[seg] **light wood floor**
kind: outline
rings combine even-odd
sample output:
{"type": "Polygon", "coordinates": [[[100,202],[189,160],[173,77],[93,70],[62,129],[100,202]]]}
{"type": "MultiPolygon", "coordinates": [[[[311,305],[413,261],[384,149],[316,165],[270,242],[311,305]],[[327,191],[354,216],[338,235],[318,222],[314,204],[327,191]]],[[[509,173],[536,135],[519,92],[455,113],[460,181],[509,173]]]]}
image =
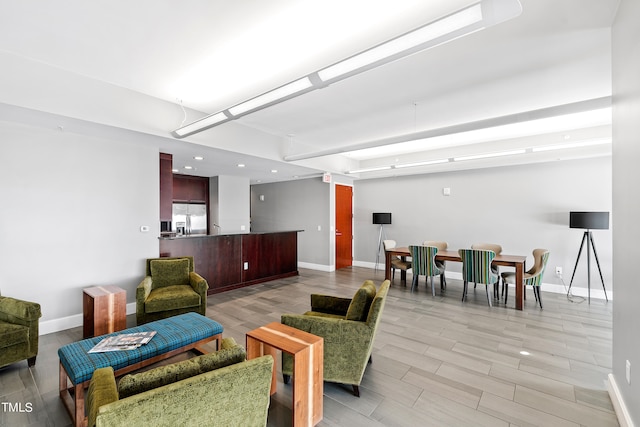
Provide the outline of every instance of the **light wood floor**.
{"type": "MultiPolygon", "coordinates": [[[[319,426],[532,426],[618,426],[604,382],[611,369],[612,303],[592,299],[591,303],[568,301],[565,295],[542,292],[544,310],[538,309],[530,289],[524,312],[515,311],[512,295],[506,307],[502,302],[489,309],[484,288],[470,286],[468,301],[460,302],[462,282],[449,279],[446,291],[433,297],[422,281],[416,293],[400,284],[399,273],[390,291],[374,346],[373,361],[365,373],[359,398],[352,396],[349,387],[328,383],[324,386],[324,418],[319,426]]],[[[244,345],[246,332],[271,321],[279,321],[282,312],[301,313],[309,309],[309,293],[322,293],[350,297],[363,280],[371,278],[380,283],[384,273],[364,268],[348,268],[332,273],[302,270],[298,276],[210,296],[207,315],[224,325],[224,334],[244,345]]],[[[31,404],[32,412],[7,411],[6,405],[0,406],[0,426],[70,426],[70,420],[58,397],[58,349],[61,345],[81,339],[81,327],[41,336],[37,366],[29,369],[25,361],[0,370],[0,402],[31,404]]],[[[268,426],[290,426],[291,385],[283,385],[279,374],[278,392],[272,397],[268,426]]],[[[135,316],[128,316],[129,327],[135,325],[135,316]]]]}

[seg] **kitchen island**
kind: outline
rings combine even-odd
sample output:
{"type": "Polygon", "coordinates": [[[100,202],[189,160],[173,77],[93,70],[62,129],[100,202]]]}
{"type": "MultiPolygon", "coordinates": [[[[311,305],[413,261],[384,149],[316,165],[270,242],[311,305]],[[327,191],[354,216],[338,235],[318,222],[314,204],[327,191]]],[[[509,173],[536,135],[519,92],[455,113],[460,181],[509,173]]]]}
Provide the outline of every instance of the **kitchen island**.
{"type": "Polygon", "coordinates": [[[198,235],[179,237],[161,237],[159,241],[160,257],[194,256],[194,270],[205,278],[209,285],[208,295],[276,279],[298,275],[297,258],[297,234],[300,230],[290,231],[260,232],[210,235],[198,235]]]}

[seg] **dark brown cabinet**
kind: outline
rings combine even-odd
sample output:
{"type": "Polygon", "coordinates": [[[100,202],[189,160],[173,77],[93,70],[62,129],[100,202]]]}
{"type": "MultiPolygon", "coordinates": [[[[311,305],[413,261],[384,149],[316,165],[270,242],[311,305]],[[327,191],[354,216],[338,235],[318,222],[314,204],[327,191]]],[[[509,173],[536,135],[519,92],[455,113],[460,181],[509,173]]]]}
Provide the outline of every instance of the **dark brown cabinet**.
{"type": "Polygon", "coordinates": [[[208,201],[209,185],[209,178],[203,177],[177,174],[173,176],[173,202],[194,202],[205,203],[208,201]]]}
{"type": "Polygon", "coordinates": [[[298,274],[297,263],[297,231],[285,231],[270,233],[254,233],[230,235],[198,236],[191,237],[160,239],[160,257],[181,256],[194,256],[194,270],[206,279],[209,285],[208,295],[232,289],[298,274]]]}
{"type": "Polygon", "coordinates": [[[160,221],[172,221],[172,216],[173,190],[172,154],[160,153],[160,221]]]}

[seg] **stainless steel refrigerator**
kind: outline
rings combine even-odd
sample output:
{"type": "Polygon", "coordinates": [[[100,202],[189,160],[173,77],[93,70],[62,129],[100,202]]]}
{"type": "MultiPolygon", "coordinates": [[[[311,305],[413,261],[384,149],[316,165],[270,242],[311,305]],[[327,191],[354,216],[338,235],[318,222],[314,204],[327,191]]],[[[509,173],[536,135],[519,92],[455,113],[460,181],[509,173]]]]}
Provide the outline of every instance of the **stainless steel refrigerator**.
{"type": "Polygon", "coordinates": [[[207,235],[207,212],[205,204],[173,203],[172,222],[172,231],[176,233],[176,235],[207,235]]]}

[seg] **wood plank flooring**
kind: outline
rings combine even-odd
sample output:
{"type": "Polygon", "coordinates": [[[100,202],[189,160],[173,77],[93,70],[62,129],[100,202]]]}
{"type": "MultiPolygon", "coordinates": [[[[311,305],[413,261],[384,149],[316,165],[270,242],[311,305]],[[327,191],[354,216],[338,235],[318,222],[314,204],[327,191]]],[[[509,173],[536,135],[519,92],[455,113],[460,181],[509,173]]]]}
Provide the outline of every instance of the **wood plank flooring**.
{"type": "MultiPolygon", "coordinates": [[[[390,290],[374,346],[373,362],[367,369],[360,387],[361,398],[354,397],[347,386],[329,383],[324,384],[324,418],[318,426],[618,426],[605,385],[606,376],[611,371],[612,301],[571,302],[563,295],[542,292],[544,310],[539,310],[529,289],[524,311],[515,311],[513,296],[506,306],[501,302],[488,307],[484,287],[470,288],[467,302],[461,303],[462,282],[450,279],[444,293],[437,286],[435,299],[422,280],[415,292],[404,286],[397,277],[390,290]]],[[[374,279],[379,285],[384,272],[354,267],[331,273],[305,270],[298,276],[209,296],[207,315],[224,325],[225,334],[244,346],[246,331],[279,319],[282,313],[301,313],[309,309],[309,294],[320,293],[350,297],[365,279],[374,279]]],[[[41,336],[37,365],[29,370],[26,361],[0,369],[0,401],[14,404],[12,411],[4,402],[0,408],[0,426],[70,426],[71,422],[58,397],[57,385],[58,365],[57,349],[62,345],[81,339],[82,327],[41,336]],[[16,403],[22,403],[22,411],[16,410],[16,403]],[[30,403],[31,411],[26,410],[26,403],[30,403]]],[[[291,385],[284,385],[278,374],[278,391],[272,398],[268,426],[291,426],[291,385]]],[[[129,315],[128,326],[135,326],[135,316],[129,315]]]]}

